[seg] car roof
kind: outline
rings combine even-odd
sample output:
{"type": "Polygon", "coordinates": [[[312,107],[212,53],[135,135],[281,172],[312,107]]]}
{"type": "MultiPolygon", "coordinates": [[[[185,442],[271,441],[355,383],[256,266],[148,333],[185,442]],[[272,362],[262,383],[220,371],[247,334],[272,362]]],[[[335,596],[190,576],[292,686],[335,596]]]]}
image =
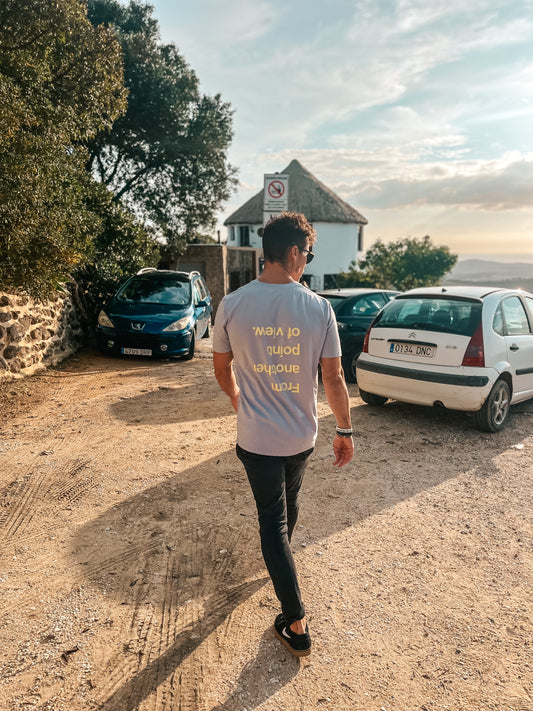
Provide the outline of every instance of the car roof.
{"type": "Polygon", "coordinates": [[[402,293],[401,298],[412,296],[425,296],[429,297],[437,295],[447,295],[455,297],[468,297],[478,299],[482,299],[491,294],[498,293],[507,293],[511,294],[522,293],[529,295],[527,292],[521,292],[521,290],[504,288],[492,286],[467,286],[448,285],[444,286],[421,288],[413,289],[402,293]]]}
{"type": "Polygon", "coordinates": [[[137,272],[134,276],[146,276],[144,275],[157,276],[169,275],[178,276],[184,278],[188,280],[200,276],[199,272],[195,271],[187,272],[183,271],[171,270],[165,270],[153,268],[143,268],[137,272]]]}
{"type": "Polygon", "coordinates": [[[323,290],[316,293],[321,296],[332,296],[349,297],[364,294],[378,293],[387,292],[399,294],[401,292],[391,289],[360,288],[342,288],[338,289],[323,290]]]}

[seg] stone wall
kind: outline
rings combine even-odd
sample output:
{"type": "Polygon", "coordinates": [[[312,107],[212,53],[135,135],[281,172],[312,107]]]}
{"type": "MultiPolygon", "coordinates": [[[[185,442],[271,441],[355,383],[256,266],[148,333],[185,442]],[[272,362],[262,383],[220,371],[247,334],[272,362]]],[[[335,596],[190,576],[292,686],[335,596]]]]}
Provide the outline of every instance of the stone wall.
{"type": "Polygon", "coordinates": [[[70,296],[66,293],[57,293],[44,302],[37,301],[24,294],[13,295],[0,292],[0,380],[20,377],[31,374],[48,366],[56,364],[76,351],[83,341],[84,335],[70,296]]]}

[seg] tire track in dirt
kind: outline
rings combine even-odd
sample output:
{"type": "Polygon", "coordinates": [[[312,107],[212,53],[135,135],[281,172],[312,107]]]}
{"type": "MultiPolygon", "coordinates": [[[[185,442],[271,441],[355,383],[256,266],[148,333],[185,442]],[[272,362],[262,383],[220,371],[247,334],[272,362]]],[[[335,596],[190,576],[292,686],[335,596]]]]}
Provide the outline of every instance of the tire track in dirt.
{"type": "MultiPolygon", "coordinates": [[[[130,638],[124,646],[124,653],[118,653],[104,663],[109,673],[105,685],[100,689],[97,697],[101,709],[121,711],[125,702],[128,708],[134,708],[137,704],[132,696],[125,697],[117,704],[112,698],[129,682],[145,668],[159,659],[162,649],[168,638],[164,628],[168,626],[169,605],[171,605],[168,593],[164,596],[168,601],[167,610],[152,602],[161,596],[160,583],[156,582],[157,576],[144,571],[144,579],[131,581],[135,590],[132,614],[128,632],[125,636],[130,638]]],[[[153,685],[151,676],[145,676],[135,690],[135,695],[146,700],[152,693],[157,692],[157,686],[153,685]]],[[[176,569],[176,559],[172,553],[168,551],[164,586],[169,587],[169,579],[173,581],[176,569]]],[[[122,561],[138,560],[140,551],[138,547],[131,555],[123,555],[113,559],[112,564],[122,561]]],[[[161,669],[156,669],[156,677],[161,673],[161,669]]],[[[123,595],[129,594],[125,590],[123,595]]],[[[147,552],[145,548],[142,552],[147,552]]]]}
{"type": "MultiPolygon", "coordinates": [[[[102,575],[108,573],[114,574],[119,570],[124,577],[125,573],[125,569],[134,565],[138,567],[140,561],[144,559],[149,559],[151,554],[162,552],[164,544],[162,538],[155,538],[147,542],[129,546],[127,549],[115,555],[99,561],[95,563],[87,563],[85,569],[84,574],[88,577],[96,581],[101,580],[102,575]]],[[[123,600],[127,602],[130,595],[127,589],[119,591],[117,594],[122,596],[123,600]]],[[[138,583],[138,579],[134,577],[134,572],[130,571],[130,577],[134,578],[130,583],[130,587],[135,587],[138,583]]],[[[141,583],[138,587],[140,589],[145,586],[141,583]]],[[[142,605],[144,601],[134,603],[142,605]]]]}
{"type": "MultiPolygon", "coordinates": [[[[86,496],[100,484],[93,470],[94,432],[91,427],[81,425],[80,403],[87,395],[95,378],[78,380],[74,373],[49,375],[39,401],[30,414],[16,412],[11,437],[16,439],[16,447],[10,448],[2,457],[1,479],[8,482],[0,493],[0,555],[16,545],[36,544],[59,530],[65,523],[63,513],[69,509],[68,522],[74,525],[79,519],[77,511],[86,496]],[[32,457],[28,456],[28,448],[32,449],[32,457]],[[21,476],[21,466],[25,471],[21,476]]],[[[35,387],[43,384],[35,381],[35,387]]],[[[113,436],[110,430],[106,437],[113,436]]]]}
{"type": "Polygon", "coordinates": [[[3,535],[6,542],[11,542],[12,540],[20,530],[24,531],[28,526],[39,508],[40,499],[43,491],[46,491],[46,485],[50,475],[47,473],[28,473],[21,482],[16,481],[11,483],[19,486],[9,487],[9,492],[13,499],[12,504],[4,515],[2,523],[3,535]]]}
{"type": "MultiPolygon", "coordinates": [[[[40,569],[53,569],[57,567],[58,550],[54,546],[48,550],[41,545],[43,541],[53,538],[65,526],[64,513],[69,510],[69,524],[74,524],[79,517],[69,505],[81,502],[88,492],[92,491],[98,484],[91,474],[86,472],[91,460],[76,460],[65,465],[59,472],[55,469],[46,471],[31,471],[23,477],[10,482],[0,493],[0,558],[4,558],[4,565],[11,556],[16,562],[19,550],[24,550],[26,556],[38,555],[40,569]]],[[[35,593],[31,588],[24,588],[19,590],[16,600],[3,601],[2,610],[5,615],[30,606],[35,603],[35,593]]],[[[56,584],[70,585],[70,575],[55,575],[56,584]]]]}
{"type": "Polygon", "coordinates": [[[43,472],[31,471],[21,479],[14,480],[0,492],[0,506],[6,509],[0,516],[0,533],[3,539],[0,543],[0,554],[7,545],[20,544],[47,536],[65,522],[59,517],[67,505],[78,502],[88,492],[96,487],[97,483],[93,476],[84,472],[91,460],[78,460],[68,465],[61,472],[53,471],[43,472]],[[32,521],[39,514],[39,528],[29,531],[32,521]],[[42,517],[46,517],[46,525],[43,526],[42,517]]]}
{"type": "MultiPolygon", "coordinates": [[[[203,613],[203,606],[200,600],[187,600],[184,594],[186,584],[191,572],[189,556],[171,551],[167,551],[164,574],[158,575],[157,570],[144,571],[145,580],[135,582],[136,592],[126,648],[129,658],[124,665],[124,655],[118,655],[107,662],[107,666],[112,672],[105,686],[99,691],[100,707],[109,711],[122,709],[125,702],[129,708],[134,708],[142,700],[144,709],[181,709],[185,711],[196,708],[198,681],[195,667],[173,672],[170,660],[164,655],[172,646],[178,636],[194,629],[203,613]],[[121,689],[135,678],[140,680],[132,685],[132,692],[117,702],[112,699],[121,689]],[[142,674],[146,668],[150,668],[150,674],[142,674]],[[165,680],[161,685],[157,680],[165,680]]],[[[130,555],[124,553],[119,559],[138,559],[139,549],[130,555]]],[[[195,643],[199,636],[191,632],[191,643],[195,643]]]]}
{"type": "MultiPolygon", "coordinates": [[[[168,670],[160,669],[163,674],[156,677],[163,680],[158,689],[158,695],[162,701],[160,707],[155,699],[154,710],[169,711],[176,707],[185,711],[194,711],[199,708],[199,696],[203,687],[203,668],[198,665],[196,655],[192,654],[196,645],[201,642],[201,623],[206,611],[205,601],[207,594],[205,583],[205,572],[209,570],[209,560],[211,556],[206,546],[199,546],[200,531],[194,529],[189,537],[194,543],[190,547],[191,555],[180,555],[180,564],[165,591],[164,607],[167,611],[167,626],[165,632],[165,646],[168,650],[183,631],[188,631],[190,650],[173,670],[170,665],[168,670]],[[181,597],[181,607],[177,606],[181,597]]],[[[161,655],[167,650],[161,649],[161,655]]]]}
{"type": "MultiPolygon", "coordinates": [[[[135,581],[135,595],[126,651],[128,656],[117,654],[105,664],[111,673],[105,685],[97,692],[101,711],[118,711],[124,708],[137,708],[142,704],[143,711],[197,711],[203,707],[201,695],[205,685],[205,669],[211,667],[210,657],[218,655],[218,634],[212,635],[228,618],[246,595],[243,591],[259,589],[264,581],[246,581],[243,575],[236,574],[236,567],[242,556],[233,554],[240,542],[241,532],[232,530],[218,522],[210,527],[183,531],[180,540],[180,552],[168,550],[164,563],[164,571],[157,575],[163,564],[159,556],[159,568],[151,567],[141,582],[135,581]]],[[[125,599],[129,592],[123,590],[125,599]]]]}

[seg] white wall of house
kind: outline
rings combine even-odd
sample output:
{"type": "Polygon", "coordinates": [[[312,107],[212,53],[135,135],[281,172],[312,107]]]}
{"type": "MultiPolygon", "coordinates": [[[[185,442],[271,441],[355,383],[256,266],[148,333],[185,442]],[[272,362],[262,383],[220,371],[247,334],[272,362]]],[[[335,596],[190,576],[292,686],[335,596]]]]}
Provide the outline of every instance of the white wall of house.
{"type": "Polygon", "coordinates": [[[258,230],[263,224],[249,225],[241,224],[243,225],[230,225],[227,229],[227,245],[232,247],[241,246],[248,246],[256,248],[262,248],[262,243],[261,239],[258,235],[258,230]],[[248,244],[242,243],[248,241],[248,244]]]}
{"type": "Polygon", "coordinates": [[[307,266],[304,272],[304,279],[310,275],[315,277],[310,285],[315,291],[324,288],[324,274],[337,274],[348,269],[350,262],[358,257],[359,232],[363,225],[352,223],[347,224],[341,223],[329,223],[317,222],[312,224],[317,233],[317,240],[313,249],[315,256],[311,264],[307,266]]]}
{"type": "MultiPolygon", "coordinates": [[[[333,223],[317,222],[312,224],[317,232],[317,241],[314,249],[315,255],[313,262],[305,268],[304,278],[312,276],[311,288],[319,290],[324,288],[324,274],[335,274],[348,269],[350,262],[359,256],[358,246],[362,242],[362,232],[363,226],[355,223],[333,223]],[[359,237],[361,231],[361,242],[359,237]]],[[[228,235],[227,246],[246,246],[262,248],[262,241],[257,232],[262,225],[232,225],[228,227],[228,235]],[[250,243],[246,245],[242,244],[242,238],[250,243]]]]}

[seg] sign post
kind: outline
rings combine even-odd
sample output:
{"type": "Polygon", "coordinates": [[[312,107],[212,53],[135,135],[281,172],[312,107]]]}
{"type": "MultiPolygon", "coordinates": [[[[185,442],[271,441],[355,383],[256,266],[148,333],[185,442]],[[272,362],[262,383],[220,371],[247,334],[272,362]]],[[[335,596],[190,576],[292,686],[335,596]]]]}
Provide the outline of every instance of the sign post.
{"type": "Polygon", "coordinates": [[[264,191],[263,214],[263,227],[273,217],[278,216],[282,212],[288,210],[288,199],[289,175],[276,173],[274,174],[264,174],[264,191]]]}

